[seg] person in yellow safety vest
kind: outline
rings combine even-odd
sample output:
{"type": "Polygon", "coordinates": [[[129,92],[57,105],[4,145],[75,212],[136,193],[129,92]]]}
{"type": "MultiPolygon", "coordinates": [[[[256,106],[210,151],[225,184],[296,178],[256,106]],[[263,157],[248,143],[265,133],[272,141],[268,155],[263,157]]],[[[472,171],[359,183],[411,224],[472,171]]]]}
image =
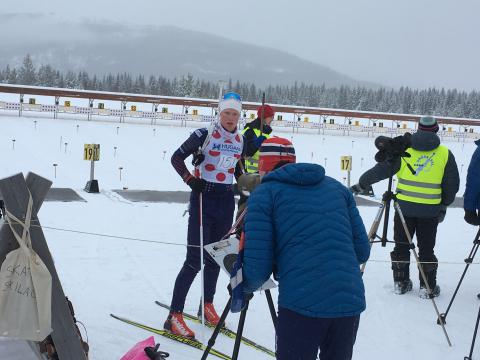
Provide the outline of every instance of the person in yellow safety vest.
{"type": "MultiPolygon", "coordinates": [[[[436,119],[430,116],[425,116],[420,119],[417,132],[411,136],[411,146],[405,151],[411,156],[402,158],[398,157],[378,163],[360,177],[359,183],[351,187],[353,192],[358,193],[372,184],[389,177],[392,173],[397,175],[397,199],[405,219],[409,232],[412,237],[416,234],[420,260],[433,296],[437,296],[441,293],[436,281],[438,262],[434,252],[438,224],[443,221],[446,214],[446,208],[455,200],[455,196],[459,189],[459,175],[457,165],[453,154],[448,148],[440,144],[440,139],[437,135],[439,128],[436,119]],[[414,175],[407,164],[415,171],[414,175]]],[[[391,254],[394,283],[394,290],[396,294],[403,294],[413,289],[409,274],[410,249],[408,244],[408,240],[398,214],[394,216],[394,236],[395,246],[391,254]]],[[[425,298],[430,297],[420,275],[420,297],[425,298]]]]}
{"type": "MultiPolygon", "coordinates": [[[[245,156],[244,165],[245,173],[243,176],[246,182],[252,181],[255,182],[258,175],[258,171],[259,149],[264,140],[270,137],[272,130],[270,125],[274,118],[275,113],[273,108],[270,105],[264,104],[257,109],[257,118],[249,123],[246,124],[242,133],[244,137],[245,149],[245,156]],[[263,114],[263,127],[262,131],[260,130],[261,126],[261,120],[263,114]],[[248,178],[252,176],[252,180],[248,178]]],[[[237,218],[245,207],[246,202],[248,198],[243,191],[239,188],[240,196],[238,204],[237,218]]]]}
{"type": "Polygon", "coordinates": [[[275,113],[272,107],[266,104],[259,107],[257,111],[257,118],[249,123],[246,124],[242,133],[246,144],[246,150],[245,169],[247,173],[257,173],[258,169],[259,149],[264,140],[268,138],[272,131],[272,129],[270,125],[273,120],[275,113]],[[263,113],[263,129],[261,129],[261,123],[262,111],[263,113]]]}

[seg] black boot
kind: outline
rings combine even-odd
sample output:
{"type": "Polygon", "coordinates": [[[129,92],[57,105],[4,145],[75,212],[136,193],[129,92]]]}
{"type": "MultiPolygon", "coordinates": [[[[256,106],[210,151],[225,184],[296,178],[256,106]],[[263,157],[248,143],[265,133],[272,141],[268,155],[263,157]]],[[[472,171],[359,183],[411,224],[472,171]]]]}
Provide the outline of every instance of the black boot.
{"type": "Polygon", "coordinates": [[[421,273],[419,273],[420,287],[419,297],[424,298],[429,298],[438,297],[440,294],[440,288],[437,284],[436,278],[437,274],[438,264],[437,259],[434,255],[433,258],[429,260],[427,264],[422,264],[425,275],[427,279],[428,285],[431,291],[431,294],[428,293],[428,290],[425,284],[421,273]]]}
{"type": "Polygon", "coordinates": [[[393,250],[390,254],[391,255],[393,275],[394,281],[394,293],[400,295],[412,290],[412,283],[409,277],[409,258],[403,258],[399,257],[393,250]]]}

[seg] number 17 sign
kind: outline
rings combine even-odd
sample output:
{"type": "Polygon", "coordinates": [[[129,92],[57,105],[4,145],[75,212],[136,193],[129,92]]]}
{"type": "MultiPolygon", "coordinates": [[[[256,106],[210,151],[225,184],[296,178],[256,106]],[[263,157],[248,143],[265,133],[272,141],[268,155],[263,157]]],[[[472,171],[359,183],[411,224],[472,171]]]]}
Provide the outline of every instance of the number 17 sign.
{"type": "Polygon", "coordinates": [[[341,170],[351,171],[352,169],[352,156],[341,156],[341,170]]]}

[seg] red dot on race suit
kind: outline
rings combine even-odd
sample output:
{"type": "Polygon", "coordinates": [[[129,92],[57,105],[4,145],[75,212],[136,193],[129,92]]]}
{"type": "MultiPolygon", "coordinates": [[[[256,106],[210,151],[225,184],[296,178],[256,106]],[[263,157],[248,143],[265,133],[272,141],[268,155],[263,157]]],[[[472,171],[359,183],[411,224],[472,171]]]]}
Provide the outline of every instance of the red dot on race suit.
{"type": "Polygon", "coordinates": [[[215,157],[220,155],[220,152],[219,151],[209,150],[209,153],[210,155],[215,157]]]}
{"type": "Polygon", "coordinates": [[[229,170],[228,168],[228,173],[233,174],[234,174],[235,170],[235,168],[230,168],[229,170]]]}
{"type": "Polygon", "coordinates": [[[232,144],[232,141],[229,139],[228,139],[223,142],[225,143],[232,144]]]}
{"type": "Polygon", "coordinates": [[[216,179],[221,182],[225,181],[226,177],[227,176],[223,173],[219,173],[216,175],[216,179]]]}
{"type": "Polygon", "coordinates": [[[234,156],[236,159],[240,159],[241,155],[237,154],[234,154],[234,156]]]}
{"type": "Polygon", "coordinates": [[[213,138],[218,139],[222,136],[221,135],[218,131],[214,131],[213,135],[212,133],[213,138]]]}
{"type": "Polygon", "coordinates": [[[215,166],[212,164],[206,164],[205,167],[206,170],[209,171],[213,171],[215,170],[215,166]]]}
{"type": "Polygon", "coordinates": [[[238,142],[240,142],[240,138],[238,134],[235,136],[235,140],[238,142]]]}

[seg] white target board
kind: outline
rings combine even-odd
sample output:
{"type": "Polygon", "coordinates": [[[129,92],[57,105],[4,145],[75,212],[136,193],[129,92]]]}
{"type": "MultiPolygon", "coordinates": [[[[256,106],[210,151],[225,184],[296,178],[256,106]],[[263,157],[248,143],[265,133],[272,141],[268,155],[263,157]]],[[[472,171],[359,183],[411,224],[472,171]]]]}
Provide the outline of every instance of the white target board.
{"type": "MultiPolygon", "coordinates": [[[[239,246],[239,241],[234,235],[229,238],[215,243],[209,244],[204,246],[204,248],[208,253],[225,272],[230,276],[237,258],[239,246]]],[[[277,287],[275,283],[272,279],[268,279],[262,287],[257,290],[264,290],[271,289],[277,287]]]]}

